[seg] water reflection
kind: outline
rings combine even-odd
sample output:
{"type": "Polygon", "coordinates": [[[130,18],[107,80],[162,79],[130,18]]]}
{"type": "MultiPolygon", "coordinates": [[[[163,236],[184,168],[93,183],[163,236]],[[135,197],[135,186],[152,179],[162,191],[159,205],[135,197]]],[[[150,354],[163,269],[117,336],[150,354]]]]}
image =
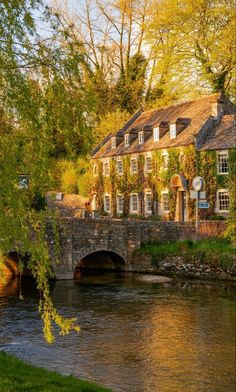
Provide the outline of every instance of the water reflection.
{"type": "Polygon", "coordinates": [[[160,284],[147,282],[138,275],[105,273],[98,275],[81,275],[78,281],[60,281],[52,284],[52,294],[55,302],[63,314],[70,316],[77,315],[82,330],[79,336],[71,335],[64,338],[58,338],[57,343],[49,348],[42,340],[41,324],[37,311],[37,296],[30,280],[26,281],[24,292],[26,298],[23,304],[16,299],[11,298],[0,317],[0,336],[8,336],[9,341],[1,345],[6,350],[12,352],[29,361],[67,374],[71,373],[113,388],[117,391],[130,392],[167,392],[187,390],[191,392],[208,391],[216,392],[227,391],[234,391],[234,366],[235,362],[234,349],[235,311],[234,287],[230,284],[213,284],[201,282],[179,280],[160,284]]]}

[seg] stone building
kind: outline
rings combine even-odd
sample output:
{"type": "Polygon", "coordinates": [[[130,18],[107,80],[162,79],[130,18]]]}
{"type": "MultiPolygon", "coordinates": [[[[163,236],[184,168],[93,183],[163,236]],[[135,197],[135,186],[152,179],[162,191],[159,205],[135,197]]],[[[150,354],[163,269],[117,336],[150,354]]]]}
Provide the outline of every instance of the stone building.
{"type": "Polygon", "coordinates": [[[227,216],[232,198],[234,181],[232,168],[235,155],[236,125],[236,106],[222,94],[215,94],[193,101],[147,111],[138,110],[122,128],[107,136],[92,152],[91,160],[92,164],[92,209],[101,213],[113,216],[128,216],[139,215],[159,217],[165,220],[175,220],[179,221],[192,220],[194,216],[195,200],[191,198],[192,180],[196,175],[202,176],[205,181],[206,200],[210,203],[210,208],[206,210],[201,210],[201,218],[208,218],[214,215],[227,216]]]}

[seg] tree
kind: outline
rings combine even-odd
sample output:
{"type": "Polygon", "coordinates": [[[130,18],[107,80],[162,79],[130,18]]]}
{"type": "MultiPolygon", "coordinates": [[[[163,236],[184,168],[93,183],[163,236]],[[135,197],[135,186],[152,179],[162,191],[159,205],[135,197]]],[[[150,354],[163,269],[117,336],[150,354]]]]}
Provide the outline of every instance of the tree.
{"type": "MultiPolygon", "coordinates": [[[[1,98],[0,115],[0,179],[0,261],[4,263],[4,255],[14,248],[20,255],[30,254],[27,266],[31,269],[41,295],[39,307],[44,324],[44,333],[47,341],[52,342],[54,338],[52,330],[54,323],[59,326],[62,335],[72,330],[79,330],[74,319],[66,319],[58,314],[51,300],[48,279],[52,274],[51,266],[45,237],[46,211],[40,211],[35,205],[36,196],[43,195],[50,182],[49,139],[49,130],[44,108],[44,101],[43,89],[40,83],[39,74],[34,71],[41,67],[48,67],[48,59],[45,64],[42,50],[43,46],[38,40],[33,14],[42,5],[40,1],[27,0],[2,2],[0,8],[2,18],[0,26],[1,32],[0,60],[1,64],[0,73],[0,94],[1,98]],[[30,183],[29,189],[19,187],[19,173],[28,174],[30,183]]],[[[24,268],[21,262],[20,267],[24,268]]]]}
{"type": "MultiPolygon", "coordinates": [[[[156,53],[156,80],[157,86],[162,86],[164,76],[164,85],[172,84],[173,80],[178,81],[178,75],[182,80],[182,87],[187,81],[190,90],[194,84],[200,87],[201,91],[223,92],[233,96],[233,92],[235,81],[233,72],[235,65],[235,13],[233,1],[205,0],[181,0],[177,1],[171,0],[162,0],[153,7],[152,19],[147,27],[147,36],[148,42],[153,42],[159,37],[156,53]]],[[[195,91],[197,87],[193,87],[195,91]]]]}

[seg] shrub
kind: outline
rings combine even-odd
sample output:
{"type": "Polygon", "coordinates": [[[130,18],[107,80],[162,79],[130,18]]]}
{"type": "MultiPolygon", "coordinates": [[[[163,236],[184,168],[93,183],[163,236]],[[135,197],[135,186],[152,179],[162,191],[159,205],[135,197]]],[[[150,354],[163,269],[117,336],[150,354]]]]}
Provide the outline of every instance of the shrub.
{"type": "Polygon", "coordinates": [[[62,173],[61,180],[61,188],[63,192],[68,193],[76,193],[78,192],[78,188],[77,181],[78,181],[77,174],[75,167],[71,166],[70,166],[62,173]]]}

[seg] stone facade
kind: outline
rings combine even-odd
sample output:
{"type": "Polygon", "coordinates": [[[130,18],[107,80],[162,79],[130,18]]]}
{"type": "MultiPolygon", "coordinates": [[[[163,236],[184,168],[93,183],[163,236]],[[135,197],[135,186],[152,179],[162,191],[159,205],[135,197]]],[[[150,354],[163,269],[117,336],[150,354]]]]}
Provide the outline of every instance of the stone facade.
{"type": "Polygon", "coordinates": [[[209,202],[210,207],[200,212],[200,219],[209,219],[214,215],[228,216],[230,207],[234,202],[232,195],[232,185],[235,181],[232,167],[235,154],[235,140],[236,134],[235,121],[236,107],[221,93],[196,100],[149,111],[139,111],[120,129],[109,135],[92,151],[91,158],[92,165],[91,182],[91,202],[92,210],[113,217],[140,215],[145,216],[157,216],[163,220],[188,221],[194,220],[195,202],[193,195],[192,181],[195,176],[202,176],[205,182],[201,198],[209,202]]]}
{"type": "Polygon", "coordinates": [[[59,263],[55,262],[56,257],[55,246],[55,238],[52,227],[48,224],[47,235],[50,248],[51,257],[53,261],[53,267],[56,279],[73,279],[76,268],[80,265],[85,257],[99,251],[102,252],[106,251],[118,256],[124,261],[119,268],[124,271],[145,271],[145,268],[140,268],[141,259],[134,259],[135,251],[140,248],[142,243],[156,241],[192,239],[196,236],[193,223],[179,222],[158,222],[131,220],[88,219],[69,218],[65,218],[60,221],[59,240],[59,263]]]}

